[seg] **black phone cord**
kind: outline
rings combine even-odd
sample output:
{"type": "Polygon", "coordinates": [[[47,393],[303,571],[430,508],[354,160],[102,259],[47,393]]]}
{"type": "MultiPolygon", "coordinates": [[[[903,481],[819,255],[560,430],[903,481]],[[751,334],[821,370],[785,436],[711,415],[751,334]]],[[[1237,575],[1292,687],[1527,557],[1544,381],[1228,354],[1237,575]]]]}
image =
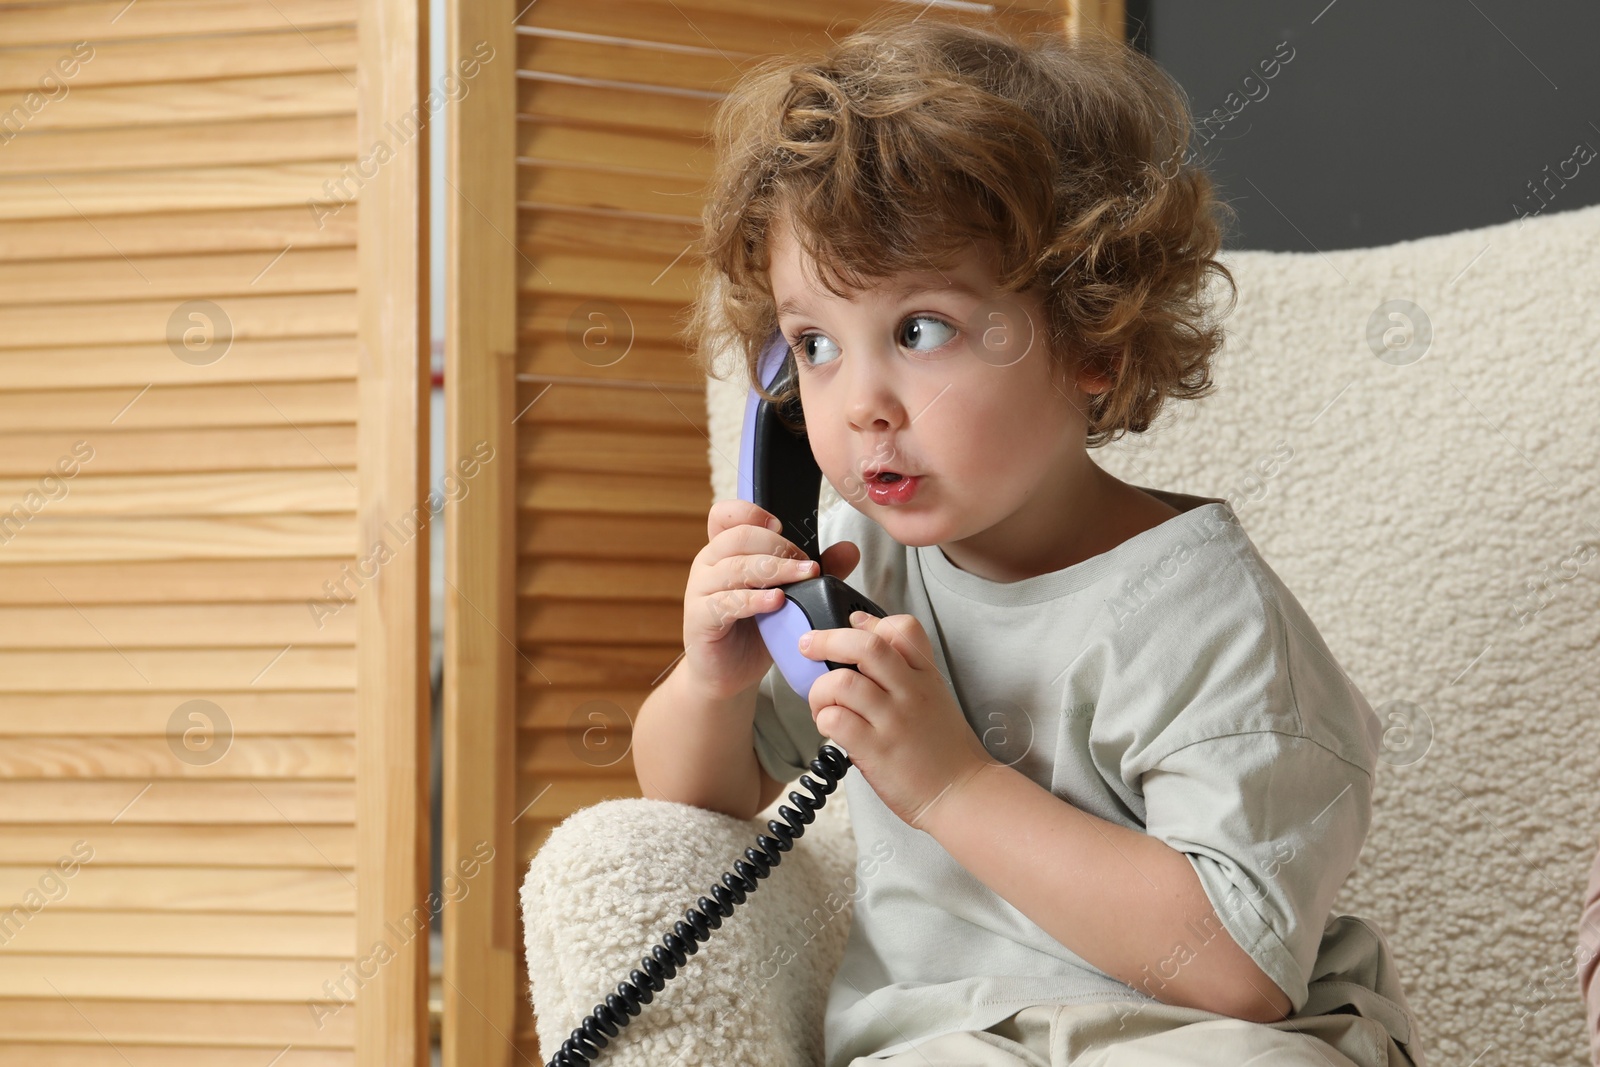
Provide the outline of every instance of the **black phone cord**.
{"type": "Polygon", "coordinates": [[[782,805],[778,810],[781,820],[768,821],[769,834],[758,835],[758,848],[747,848],[744,853],[749,861],[739,860],[710,891],[712,897],[701,896],[697,908],[691,908],[631,974],[572,1033],[546,1067],[579,1067],[597,1058],[610,1041],[632,1020],[687,960],[733,910],[747,898],[801,836],[849,768],[851,759],[832,744],[824,744],[809,765],[822,781],[803,774],[798,783],[811,791],[812,797],[793,791],[788,797],[797,807],[782,805]]]}

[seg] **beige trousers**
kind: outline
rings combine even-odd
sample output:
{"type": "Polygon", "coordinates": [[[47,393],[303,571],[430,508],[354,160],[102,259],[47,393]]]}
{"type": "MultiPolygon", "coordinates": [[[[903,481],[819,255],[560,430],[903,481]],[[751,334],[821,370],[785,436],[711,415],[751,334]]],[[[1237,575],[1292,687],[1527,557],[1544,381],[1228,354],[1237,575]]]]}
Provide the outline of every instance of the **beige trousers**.
{"type": "Polygon", "coordinates": [[[1029,1006],[983,1031],[962,1031],[941,1035],[885,1058],[857,1057],[847,1067],[1175,1067],[1414,1067],[1411,1060],[1377,1021],[1353,1014],[1336,1013],[1261,1024],[1162,1002],[1105,1001],[1091,1003],[1029,1006]]]}

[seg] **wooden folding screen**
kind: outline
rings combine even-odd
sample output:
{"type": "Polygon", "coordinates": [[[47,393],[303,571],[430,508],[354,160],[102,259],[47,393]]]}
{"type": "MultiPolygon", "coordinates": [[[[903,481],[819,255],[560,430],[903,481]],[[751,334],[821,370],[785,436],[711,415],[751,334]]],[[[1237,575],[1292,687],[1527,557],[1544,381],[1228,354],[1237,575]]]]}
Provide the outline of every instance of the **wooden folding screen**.
{"type": "Polygon", "coordinates": [[[91,0],[0,5],[0,1065],[420,1065],[426,1063],[426,472],[425,131],[417,124],[424,33],[414,1],[370,0],[91,0]]]}
{"type": "MultiPolygon", "coordinates": [[[[447,166],[449,293],[447,340],[448,469],[488,453],[496,457],[452,508],[447,545],[445,871],[488,843],[502,857],[484,889],[455,905],[445,918],[444,1063],[459,1067],[543,1063],[533,1031],[516,890],[527,865],[554,824],[578,808],[638,792],[629,747],[631,717],[681,653],[682,603],[689,561],[704,544],[710,488],[704,382],[677,337],[698,267],[690,250],[712,161],[706,140],[713,107],[744,68],[763,55],[827,42],[886,5],[880,0],[833,0],[793,5],[744,0],[452,0],[447,54],[452,65],[476,53],[496,56],[454,110],[447,166]]],[[[1121,4],[1110,0],[1081,8],[1055,0],[929,5],[928,16],[1063,32],[1094,23],[1120,36],[1121,4]]]]}

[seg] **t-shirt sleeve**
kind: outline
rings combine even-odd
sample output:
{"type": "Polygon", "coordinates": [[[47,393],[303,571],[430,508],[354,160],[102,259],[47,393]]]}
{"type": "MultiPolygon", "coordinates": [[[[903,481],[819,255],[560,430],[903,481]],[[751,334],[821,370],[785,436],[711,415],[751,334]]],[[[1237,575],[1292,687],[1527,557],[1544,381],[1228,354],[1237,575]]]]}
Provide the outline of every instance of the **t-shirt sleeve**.
{"type": "Polygon", "coordinates": [[[797,780],[808,768],[824,741],[811,716],[809,703],[798,695],[783,678],[775,663],[758,686],[754,722],[754,747],[759,763],[774,779],[786,783],[797,780]]]}
{"type": "Polygon", "coordinates": [[[1223,927],[1291,1000],[1292,1013],[1307,1001],[1309,981],[1335,895],[1355,864],[1370,825],[1372,780],[1369,770],[1350,762],[1309,737],[1272,730],[1255,730],[1204,739],[1170,751],[1140,778],[1146,807],[1146,832],[1187,855],[1223,927]]]}

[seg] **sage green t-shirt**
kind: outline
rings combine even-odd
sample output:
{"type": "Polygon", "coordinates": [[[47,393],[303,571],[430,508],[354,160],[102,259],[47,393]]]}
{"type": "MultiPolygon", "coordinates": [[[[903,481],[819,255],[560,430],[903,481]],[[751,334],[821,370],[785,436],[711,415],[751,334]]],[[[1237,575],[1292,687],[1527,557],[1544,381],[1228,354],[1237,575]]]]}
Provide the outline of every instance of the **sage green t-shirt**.
{"type": "MultiPolygon", "coordinates": [[[[1371,707],[1342,671],[1295,598],[1266,564],[1225,501],[1146,490],[1185,511],[1092,558],[1047,574],[1001,584],[958,569],[937,546],[906,548],[843,500],[819,515],[820,545],[852,540],[863,555],[847,581],[887,611],[917,616],[933,643],[938,667],[987,750],[1060,798],[1100,818],[1156,836],[1189,858],[1223,926],[1305,1015],[1340,1005],[1382,1022],[1398,1043],[1411,1042],[1411,1021],[1381,932],[1367,920],[1331,915],[1332,900],[1354,865],[1369,827],[1381,727],[1371,707]]],[[[1028,1005],[1153,998],[1079,957],[954,861],[934,838],[891,813],[857,769],[842,779],[858,850],[853,882],[839,890],[855,898],[847,948],[830,990],[825,1019],[826,1067],[842,1067],[855,1057],[893,1054],[941,1033],[986,1028],[1028,1005]]],[[[772,777],[793,783],[824,742],[804,702],[773,668],[760,685],[754,724],[757,758],[772,777]]],[[[1189,929],[1168,960],[1153,962],[1147,975],[1156,990],[1217,928],[1189,929]]]]}

